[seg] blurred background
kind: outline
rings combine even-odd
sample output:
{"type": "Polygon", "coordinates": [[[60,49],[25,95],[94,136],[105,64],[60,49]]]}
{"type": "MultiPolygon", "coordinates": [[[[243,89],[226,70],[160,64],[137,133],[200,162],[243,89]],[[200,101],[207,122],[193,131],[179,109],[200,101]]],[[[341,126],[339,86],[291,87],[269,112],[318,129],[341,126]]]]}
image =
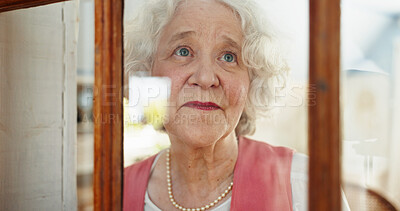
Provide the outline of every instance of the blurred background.
{"type": "MultiPolygon", "coordinates": [[[[400,157],[400,147],[400,2],[396,0],[342,0],[341,47],[341,102],[342,124],[342,172],[343,188],[352,210],[389,210],[394,207],[400,208],[400,157]]],[[[308,92],[308,31],[309,21],[307,0],[259,0],[271,22],[280,34],[286,57],[291,68],[290,82],[286,91],[277,102],[270,118],[261,120],[257,124],[257,131],[251,138],[272,144],[291,147],[302,153],[307,154],[307,100],[313,97],[312,87],[308,92]]],[[[92,210],[93,135],[92,112],[92,104],[94,73],[94,0],[80,0],[80,17],[78,49],[78,82],[77,86],[78,108],[78,176],[78,198],[79,210],[92,210]]],[[[160,125],[155,117],[160,110],[157,102],[147,107],[140,106],[132,107],[132,99],[127,98],[123,101],[126,107],[124,115],[124,165],[126,166],[150,156],[169,145],[168,136],[156,130],[160,125]]],[[[128,20],[133,17],[142,0],[125,0],[124,20],[128,20]]],[[[138,78],[125,78],[130,83],[129,90],[137,90],[138,78]]],[[[142,83],[156,84],[143,79],[142,83]]],[[[167,85],[160,82],[161,86],[167,85]]]]}
{"type": "Polygon", "coordinates": [[[92,111],[93,107],[93,94],[94,72],[94,0],[80,0],[79,11],[79,26],[77,72],[77,105],[78,109],[77,116],[77,164],[78,206],[78,210],[93,210],[93,170],[94,162],[93,158],[94,152],[94,132],[92,111]]]}

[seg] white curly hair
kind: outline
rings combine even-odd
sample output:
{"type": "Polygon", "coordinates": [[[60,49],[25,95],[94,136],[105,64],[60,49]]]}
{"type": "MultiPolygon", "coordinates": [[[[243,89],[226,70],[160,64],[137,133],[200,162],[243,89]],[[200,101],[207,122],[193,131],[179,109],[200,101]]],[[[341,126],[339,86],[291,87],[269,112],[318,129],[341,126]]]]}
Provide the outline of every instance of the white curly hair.
{"type": "MultiPolygon", "coordinates": [[[[257,117],[266,116],[271,108],[276,95],[285,87],[289,68],[281,52],[277,37],[272,28],[254,0],[214,0],[230,7],[239,18],[244,36],[244,42],[242,48],[242,55],[243,61],[248,70],[250,81],[250,86],[245,108],[235,129],[236,135],[249,135],[254,134],[256,127],[256,121],[257,117]]],[[[190,0],[147,0],[136,16],[132,19],[126,22],[124,26],[124,46],[125,50],[124,58],[125,70],[127,75],[144,70],[150,73],[152,66],[154,57],[163,28],[167,25],[172,18],[180,3],[190,0]]]]}

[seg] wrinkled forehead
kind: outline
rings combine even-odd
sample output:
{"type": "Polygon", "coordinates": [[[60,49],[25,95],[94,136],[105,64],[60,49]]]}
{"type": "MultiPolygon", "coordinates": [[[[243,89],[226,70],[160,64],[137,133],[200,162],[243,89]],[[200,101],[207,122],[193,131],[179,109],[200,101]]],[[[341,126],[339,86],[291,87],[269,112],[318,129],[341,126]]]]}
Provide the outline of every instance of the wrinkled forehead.
{"type": "MultiPolygon", "coordinates": [[[[201,13],[201,12],[205,10],[208,11],[215,11],[214,15],[219,16],[217,15],[222,15],[234,17],[236,18],[236,20],[240,22],[240,20],[239,16],[236,11],[227,4],[221,1],[215,0],[183,0],[178,3],[178,4],[176,8],[175,13],[173,16],[178,16],[193,17],[193,15],[197,12],[201,13]]],[[[211,17],[213,16],[208,16],[211,17]]]]}
{"type": "Polygon", "coordinates": [[[170,21],[164,29],[169,33],[173,33],[177,31],[196,31],[196,29],[200,31],[212,31],[216,34],[229,34],[235,36],[239,40],[242,38],[243,34],[241,27],[241,22],[239,17],[234,10],[224,3],[214,0],[185,0],[180,2],[177,8],[170,21]]]}

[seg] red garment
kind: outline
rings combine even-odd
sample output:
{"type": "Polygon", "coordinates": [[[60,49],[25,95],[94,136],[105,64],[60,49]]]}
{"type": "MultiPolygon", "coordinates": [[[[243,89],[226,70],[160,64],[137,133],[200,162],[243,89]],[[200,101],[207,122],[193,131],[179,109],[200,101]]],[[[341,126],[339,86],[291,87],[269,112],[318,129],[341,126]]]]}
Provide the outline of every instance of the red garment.
{"type": "MultiPolygon", "coordinates": [[[[290,176],[291,168],[291,164],[294,152],[293,150],[283,147],[277,147],[261,142],[256,141],[243,137],[239,137],[239,149],[237,161],[235,167],[233,180],[234,184],[232,191],[231,208],[232,211],[260,210],[271,211],[293,211],[290,176]]],[[[144,208],[144,200],[152,164],[155,158],[155,155],[145,160],[125,168],[124,175],[124,188],[123,207],[124,211],[142,211],[144,208]]]]}

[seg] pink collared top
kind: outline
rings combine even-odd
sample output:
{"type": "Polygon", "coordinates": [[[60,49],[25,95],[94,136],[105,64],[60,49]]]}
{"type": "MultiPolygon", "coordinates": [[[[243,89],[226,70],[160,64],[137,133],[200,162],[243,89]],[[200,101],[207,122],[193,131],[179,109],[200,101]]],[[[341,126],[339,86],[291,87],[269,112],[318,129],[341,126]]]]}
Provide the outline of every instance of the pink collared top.
{"type": "MultiPolygon", "coordinates": [[[[235,167],[234,174],[231,204],[231,211],[255,210],[276,211],[292,211],[292,196],[290,179],[291,165],[294,152],[291,148],[277,147],[261,142],[256,141],[239,136],[239,149],[237,161],[235,167]]],[[[125,168],[124,173],[124,184],[123,211],[142,211],[144,208],[144,200],[152,165],[156,156],[154,156],[125,168]]]]}

